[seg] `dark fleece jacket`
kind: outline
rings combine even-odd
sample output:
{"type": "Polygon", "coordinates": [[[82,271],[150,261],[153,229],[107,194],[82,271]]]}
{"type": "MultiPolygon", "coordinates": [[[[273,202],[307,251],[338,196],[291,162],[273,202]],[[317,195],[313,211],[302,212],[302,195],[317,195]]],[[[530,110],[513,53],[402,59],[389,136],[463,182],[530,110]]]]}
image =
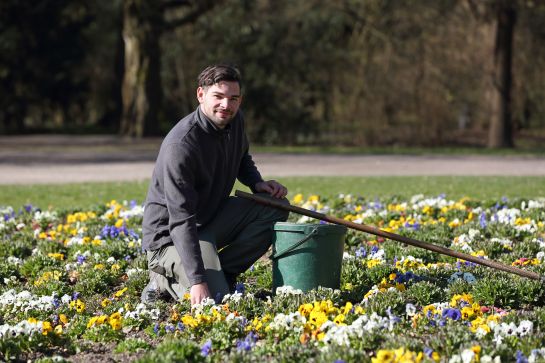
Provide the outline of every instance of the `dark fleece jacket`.
{"type": "Polygon", "coordinates": [[[147,195],[143,220],[143,235],[142,248],[148,251],[157,249],[172,242],[181,258],[190,285],[206,282],[203,263],[199,245],[198,230],[212,220],[229,196],[236,179],[253,189],[256,183],[263,180],[248,152],[249,146],[245,132],[243,117],[240,110],[227,127],[220,129],[204,115],[199,107],[196,111],[188,115],[175,125],[162,142],[147,195]]]}

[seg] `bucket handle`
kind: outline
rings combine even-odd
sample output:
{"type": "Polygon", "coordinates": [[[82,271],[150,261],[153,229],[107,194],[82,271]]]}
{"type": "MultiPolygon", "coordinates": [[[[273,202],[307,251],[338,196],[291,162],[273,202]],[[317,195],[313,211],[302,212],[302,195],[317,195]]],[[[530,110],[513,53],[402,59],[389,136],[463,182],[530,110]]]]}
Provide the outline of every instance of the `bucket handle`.
{"type": "Polygon", "coordinates": [[[279,258],[285,255],[304,243],[317,234],[318,234],[318,228],[314,228],[309,234],[302,239],[296,243],[285,249],[280,252],[278,252],[273,255],[271,255],[270,259],[274,260],[279,258]]]}

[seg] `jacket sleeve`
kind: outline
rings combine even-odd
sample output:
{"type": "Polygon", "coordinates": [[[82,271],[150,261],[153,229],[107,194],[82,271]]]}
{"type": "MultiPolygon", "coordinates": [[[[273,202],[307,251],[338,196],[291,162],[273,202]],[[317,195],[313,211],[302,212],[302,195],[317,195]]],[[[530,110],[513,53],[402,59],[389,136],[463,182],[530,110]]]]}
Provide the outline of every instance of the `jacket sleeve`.
{"type": "Polygon", "coordinates": [[[183,144],[172,144],[166,146],[163,163],[164,189],[166,203],[169,215],[169,231],[175,247],[179,255],[190,285],[206,282],[205,271],[200,248],[197,227],[196,215],[198,196],[194,186],[195,171],[188,147],[183,144]]]}

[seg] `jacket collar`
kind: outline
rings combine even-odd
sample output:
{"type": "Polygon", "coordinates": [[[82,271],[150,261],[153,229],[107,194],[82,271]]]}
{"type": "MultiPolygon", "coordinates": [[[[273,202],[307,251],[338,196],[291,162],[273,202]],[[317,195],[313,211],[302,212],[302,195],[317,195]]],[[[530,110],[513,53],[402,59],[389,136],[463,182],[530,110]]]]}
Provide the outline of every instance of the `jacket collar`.
{"type": "Polygon", "coordinates": [[[231,123],[236,121],[238,117],[238,113],[229,125],[222,129],[216,126],[202,111],[200,106],[197,107],[196,116],[197,122],[202,129],[207,133],[222,136],[229,134],[231,129],[231,123]]]}

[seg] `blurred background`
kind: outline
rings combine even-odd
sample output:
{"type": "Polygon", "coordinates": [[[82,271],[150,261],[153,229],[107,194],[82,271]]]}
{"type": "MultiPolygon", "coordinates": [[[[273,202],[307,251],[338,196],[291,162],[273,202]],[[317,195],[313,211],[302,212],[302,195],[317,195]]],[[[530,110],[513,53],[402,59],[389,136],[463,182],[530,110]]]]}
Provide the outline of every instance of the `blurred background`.
{"type": "Polygon", "coordinates": [[[494,148],[532,147],[545,142],[545,1],[537,0],[199,0],[45,0],[41,1],[1,0],[0,5],[0,134],[97,134],[118,135],[132,140],[164,135],[177,121],[197,107],[195,94],[197,74],[210,63],[226,62],[238,65],[243,73],[244,110],[250,139],[258,145],[429,146],[470,146],[494,148]]]}

